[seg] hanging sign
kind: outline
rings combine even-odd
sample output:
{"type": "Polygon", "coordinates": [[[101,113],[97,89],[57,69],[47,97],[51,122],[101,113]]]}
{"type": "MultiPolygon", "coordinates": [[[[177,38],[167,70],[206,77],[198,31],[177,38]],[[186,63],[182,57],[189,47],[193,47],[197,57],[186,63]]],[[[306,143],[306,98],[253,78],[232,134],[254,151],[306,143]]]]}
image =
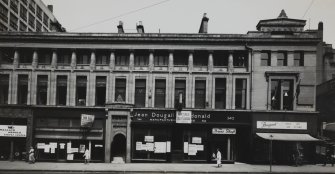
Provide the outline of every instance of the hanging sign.
{"type": "Polygon", "coordinates": [[[26,137],[27,127],[28,126],[14,125],[0,125],[0,137],[26,137]]]}
{"type": "Polygon", "coordinates": [[[177,111],[176,114],[176,123],[182,123],[191,124],[192,120],[192,112],[190,111],[177,111]]]}
{"type": "Polygon", "coordinates": [[[93,115],[81,114],[81,127],[92,127],[94,120],[95,116],[93,115]]]}

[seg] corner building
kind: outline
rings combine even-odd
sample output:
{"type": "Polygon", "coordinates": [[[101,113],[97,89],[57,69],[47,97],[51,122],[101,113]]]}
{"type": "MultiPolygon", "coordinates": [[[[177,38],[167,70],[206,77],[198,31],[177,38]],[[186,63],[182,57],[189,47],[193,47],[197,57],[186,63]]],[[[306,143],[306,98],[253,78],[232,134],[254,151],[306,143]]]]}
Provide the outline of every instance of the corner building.
{"type": "Polygon", "coordinates": [[[27,126],[26,137],[0,137],[5,146],[8,158],[14,158],[16,151],[25,151],[31,145],[36,147],[41,161],[82,161],[82,149],[89,148],[93,162],[204,162],[211,162],[213,153],[220,147],[224,162],[268,162],[269,136],[281,137],[273,140],[273,162],[284,163],[292,155],[284,149],[292,147],[294,142],[301,142],[304,149],[305,160],[311,162],[314,150],[312,140],[317,135],[316,124],[318,114],[315,110],[315,93],[318,52],[322,38],[322,22],[317,30],[303,30],[306,20],[290,19],[283,10],[278,18],[260,21],[257,26],[257,31],[250,31],[246,34],[207,34],[208,18],[204,15],[198,34],[145,33],[143,25],[137,25],[138,33],[123,33],[122,22],[118,27],[118,33],[0,33],[1,61],[0,121],[1,125],[27,126]],[[81,114],[96,116],[90,129],[81,128],[81,114]],[[16,148],[16,142],[19,138],[24,147],[16,148]]]}

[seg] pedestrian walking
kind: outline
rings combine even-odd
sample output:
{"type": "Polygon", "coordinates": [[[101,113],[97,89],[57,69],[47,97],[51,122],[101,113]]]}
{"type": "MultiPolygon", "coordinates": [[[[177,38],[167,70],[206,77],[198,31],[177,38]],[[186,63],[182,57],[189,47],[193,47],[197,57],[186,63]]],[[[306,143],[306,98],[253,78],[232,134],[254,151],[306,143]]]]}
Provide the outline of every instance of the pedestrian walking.
{"type": "Polygon", "coordinates": [[[85,159],[85,164],[89,164],[90,157],[90,153],[88,149],[86,149],[83,156],[85,159]]]}
{"type": "Polygon", "coordinates": [[[332,164],[333,167],[334,165],[334,147],[330,146],[328,146],[327,145],[325,154],[324,158],[324,162],[323,166],[326,166],[327,163],[332,164]]]}
{"type": "Polygon", "coordinates": [[[219,147],[217,150],[216,158],[218,167],[219,167],[223,166],[221,164],[221,153],[219,147]]]}
{"type": "Polygon", "coordinates": [[[29,163],[31,164],[35,163],[35,154],[34,149],[31,145],[29,152],[29,163]]]}

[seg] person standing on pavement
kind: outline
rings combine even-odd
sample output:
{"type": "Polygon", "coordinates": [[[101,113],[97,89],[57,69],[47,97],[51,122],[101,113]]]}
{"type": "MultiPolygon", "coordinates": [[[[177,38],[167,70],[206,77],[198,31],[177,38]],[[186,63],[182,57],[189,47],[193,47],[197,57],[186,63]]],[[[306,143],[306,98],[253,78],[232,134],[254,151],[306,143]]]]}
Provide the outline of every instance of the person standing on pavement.
{"type": "Polygon", "coordinates": [[[221,164],[221,153],[219,147],[217,150],[216,158],[218,167],[219,167],[223,166],[221,164]]]}
{"type": "Polygon", "coordinates": [[[85,159],[85,164],[88,164],[90,159],[90,153],[88,149],[86,149],[83,156],[85,159]]]}
{"type": "Polygon", "coordinates": [[[334,160],[333,156],[334,154],[334,150],[333,152],[334,147],[329,146],[325,148],[327,149],[326,150],[324,158],[324,162],[323,166],[326,166],[327,163],[333,164],[331,165],[334,166],[334,160]]]}
{"type": "Polygon", "coordinates": [[[35,163],[35,154],[34,149],[31,145],[29,152],[29,163],[31,164],[35,163]]]}

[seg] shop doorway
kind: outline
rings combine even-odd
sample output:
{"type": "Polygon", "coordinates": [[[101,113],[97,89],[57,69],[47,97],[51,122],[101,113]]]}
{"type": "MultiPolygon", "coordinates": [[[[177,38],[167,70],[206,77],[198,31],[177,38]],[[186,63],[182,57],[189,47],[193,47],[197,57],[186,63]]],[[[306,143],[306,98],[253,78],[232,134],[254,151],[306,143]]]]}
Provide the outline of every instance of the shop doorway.
{"type": "Polygon", "coordinates": [[[118,134],[114,136],[111,146],[111,159],[113,160],[114,157],[122,157],[124,162],[126,158],[126,137],[122,134],[118,134]]]}
{"type": "Polygon", "coordinates": [[[216,154],[218,148],[219,148],[222,156],[222,161],[224,161],[226,163],[233,163],[234,161],[234,139],[232,136],[222,135],[216,135],[212,137],[211,144],[211,154],[216,154]]]}

